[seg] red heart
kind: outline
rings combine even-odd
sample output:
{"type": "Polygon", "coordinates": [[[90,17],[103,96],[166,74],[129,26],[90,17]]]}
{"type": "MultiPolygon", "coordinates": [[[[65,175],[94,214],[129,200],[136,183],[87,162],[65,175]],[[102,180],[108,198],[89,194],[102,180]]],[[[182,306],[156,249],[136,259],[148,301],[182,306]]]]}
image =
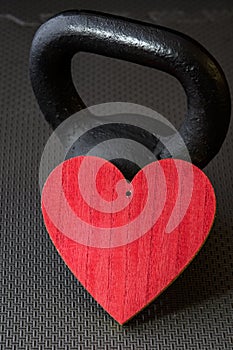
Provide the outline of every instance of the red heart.
{"type": "Polygon", "coordinates": [[[120,171],[111,163],[96,157],[76,157],[64,162],[54,169],[45,183],[42,194],[42,210],[46,227],[55,246],[63,259],[73,273],[88,291],[109,314],[121,324],[125,323],[162,292],[179,275],[195,256],[205,241],[213,223],[216,205],[214,191],[210,182],[202,171],[190,163],[181,160],[167,159],[149,164],[138,173],[131,183],[127,182],[120,171]]]}

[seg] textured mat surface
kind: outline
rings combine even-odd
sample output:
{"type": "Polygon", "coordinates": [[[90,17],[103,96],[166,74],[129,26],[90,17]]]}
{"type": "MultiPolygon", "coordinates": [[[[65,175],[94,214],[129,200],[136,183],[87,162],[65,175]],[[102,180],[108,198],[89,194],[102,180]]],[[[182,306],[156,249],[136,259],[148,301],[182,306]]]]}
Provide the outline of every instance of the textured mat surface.
{"type": "MultiPolygon", "coordinates": [[[[0,38],[1,42],[0,59],[0,145],[1,149],[0,166],[0,280],[0,349],[30,350],[35,349],[217,349],[232,349],[233,335],[233,235],[233,130],[231,125],[227,138],[219,154],[205,170],[216,190],[218,207],[215,225],[207,242],[195,260],[176,282],[148,307],[123,328],[113,321],[89,295],[72,275],[59,256],[49,238],[42,221],[38,183],[38,169],[43,148],[51,132],[40,112],[32,92],[28,76],[28,58],[31,41],[36,28],[52,14],[70,8],[85,8],[120,14],[172,27],[188,34],[201,42],[218,59],[224,70],[231,88],[233,88],[233,33],[232,29],[233,7],[232,2],[196,1],[163,1],[158,4],[154,1],[140,2],[119,0],[113,4],[107,1],[98,2],[92,1],[7,1],[1,0],[0,5],[0,38]]],[[[78,54],[73,61],[74,79],[81,95],[88,105],[110,101],[125,101],[138,103],[155,109],[167,117],[178,126],[183,117],[186,106],[184,92],[176,81],[165,74],[128,63],[87,54],[78,54]]]]}

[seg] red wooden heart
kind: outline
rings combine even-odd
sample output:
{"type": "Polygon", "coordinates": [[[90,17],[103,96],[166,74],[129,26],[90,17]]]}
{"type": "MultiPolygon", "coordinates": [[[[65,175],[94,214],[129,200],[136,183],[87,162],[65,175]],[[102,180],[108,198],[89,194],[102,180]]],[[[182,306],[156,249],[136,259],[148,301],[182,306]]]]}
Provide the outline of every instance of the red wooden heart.
{"type": "Polygon", "coordinates": [[[214,220],[215,208],[215,196],[211,183],[201,170],[189,163],[181,160],[167,159],[149,164],[138,173],[131,183],[127,182],[120,171],[112,164],[100,158],[94,157],[76,157],[61,163],[49,176],[42,191],[42,210],[46,227],[55,246],[66,264],[87,290],[110,315],[121,324],[130,319],[163,291],[184,269],[197,253],[206,239],[214,220]]]}

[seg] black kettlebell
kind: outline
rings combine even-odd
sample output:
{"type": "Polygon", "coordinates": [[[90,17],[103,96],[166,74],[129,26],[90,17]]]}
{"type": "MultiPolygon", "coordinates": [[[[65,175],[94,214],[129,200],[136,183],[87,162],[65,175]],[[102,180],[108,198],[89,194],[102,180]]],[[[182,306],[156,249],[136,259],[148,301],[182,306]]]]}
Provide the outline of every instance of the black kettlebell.
{"type": "MultiPolygon", "coordinates": [[[[30,73],[33,89],[41,110],[49,123],[54,129],[68,117],[86,107],[74,87],[71,74],[71,59],[77,52],[84,51],[125,60],[158,69],[166,72],[177,78],[182,85],[186,93],[188,110],[183,123],[179,131],[189,152],[192,163],[201,168],[207,165],[212,158],[217,154],[226,136],[230,120],[231,103],[228,85],[222,69],[213,57],[198,43],[186,35],[167,28],[107,14],[90,11],[67,11],[51,18],[38,29],[32,43],[30,58],[30,73]]],[[[167,149],[159,144],[155,136],[135,126],[124,124],[116,124],[102,125],[83,135],[74,144],[71,151],[67,153],[67,158],[84,154],[100,140],[118,138],[127,138],[141,143],[155,154],[158,160],[171,156],[167,149]]],[[[123,159],[111,159],[128,179],[132,178],[138,170],[137,166],[123,159]]],[[[173,157],[179,158],[181,146],[174,141],[173,148],[173,157]]]]}

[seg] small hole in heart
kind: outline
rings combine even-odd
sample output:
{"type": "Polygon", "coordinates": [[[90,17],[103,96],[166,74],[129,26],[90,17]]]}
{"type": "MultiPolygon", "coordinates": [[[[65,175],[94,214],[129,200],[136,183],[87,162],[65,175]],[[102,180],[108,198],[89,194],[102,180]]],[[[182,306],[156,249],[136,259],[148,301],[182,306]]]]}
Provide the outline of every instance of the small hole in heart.
{"type": "Polygon", "coordinates": [[[127,197],[131,196],[131,191],[126,191],[126,195],[127,197]]]}

